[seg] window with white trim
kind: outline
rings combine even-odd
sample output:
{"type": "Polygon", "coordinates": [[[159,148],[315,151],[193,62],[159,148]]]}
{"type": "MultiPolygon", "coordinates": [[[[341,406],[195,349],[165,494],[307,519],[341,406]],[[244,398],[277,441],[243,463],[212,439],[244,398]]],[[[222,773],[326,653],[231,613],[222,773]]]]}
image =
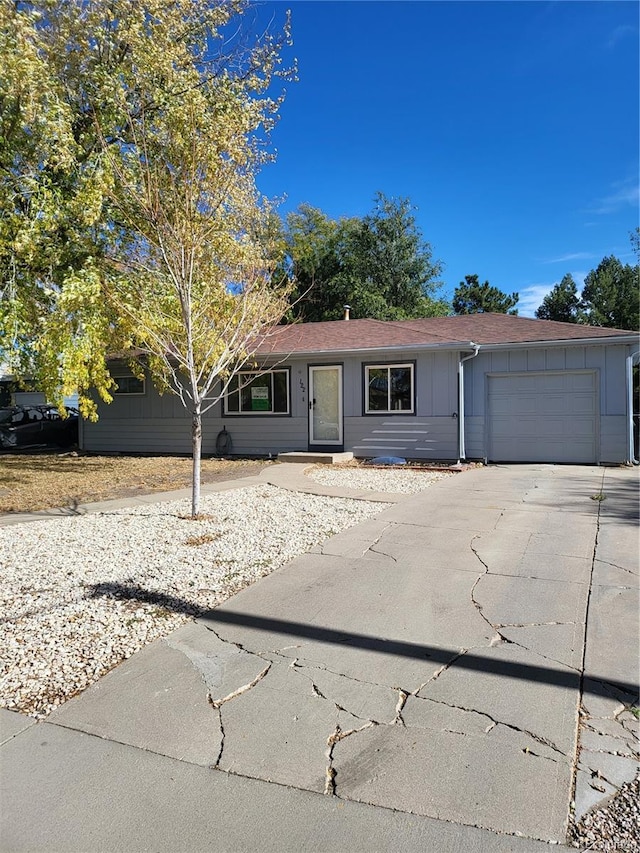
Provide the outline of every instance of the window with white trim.
{"type": "Polygon", "coordinates": [[[116,387],[114,388],[112,393],[115,395],[144,395],[145,391],[145,380],[131,375],[127,376],[114,376],[112,377],[116,383],[116,387]]]}
{"type": "Polygon", "coordinates": [[[251,415],[289,415],[289,369],[284,369],[257,372],[242,371],[235,375],[230,382],[225,398],[225,410],[226,414],[251,415]]]}
{"type": "Polygon", "coordinates": [[[414,413],[414,367],[412,363],[401,364],[365,365],[365,414],[390,413],[414,413]]]}

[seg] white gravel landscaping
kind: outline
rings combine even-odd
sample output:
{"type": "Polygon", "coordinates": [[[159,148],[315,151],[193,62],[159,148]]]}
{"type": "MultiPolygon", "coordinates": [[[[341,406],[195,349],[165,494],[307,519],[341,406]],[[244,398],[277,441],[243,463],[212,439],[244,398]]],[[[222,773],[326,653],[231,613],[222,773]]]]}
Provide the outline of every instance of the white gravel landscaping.
{"type": "Polygon", "coordinates": [[[189,501],[145,505],[106,513],[25,523],[0,528],[0,706],[41,718],[156,637],[165,635],[195,614],[215,606],[248,584],[280,567],[332,535],[382,511],[387,504],[295,493],[267,485],[234,490],[201,498],[202,520],[189,520],[189,501]]]}
{"type": "Polygon", "coordinates": [[[309,471],[308,475],[316,482],[325,485],[365,490],[369,491],[410,494],[419,492],[427,488],[434,482],[452,476],[456,476],[455,472],[443,471],[436,471],[426,468],[421,470],[409,469],[405,470],[393,468],[388,470],[379,468],[317,466],[309,471]]]}

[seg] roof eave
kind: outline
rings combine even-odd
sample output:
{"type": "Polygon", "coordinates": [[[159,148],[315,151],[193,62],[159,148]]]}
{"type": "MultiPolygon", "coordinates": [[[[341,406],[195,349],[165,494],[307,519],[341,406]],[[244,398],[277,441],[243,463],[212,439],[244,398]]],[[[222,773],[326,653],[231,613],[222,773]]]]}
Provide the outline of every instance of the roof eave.
{"type": "Polygon", "coordinates": [[[481,344],[481,349],[486,350],[495,350],[510,349],[516,347],[531,348],[555,346],[569,346],[592,345],[615,344],[636,344],[640,339],[639,334],[627,334],[629,335],[606,336],[583,338],[575,338],[511,342],[491,343],[481,344]]]}
{"type": "Polygon", "coordinates": [[[498,343],[478,343],[471,341],[454,341],[443,343],[407,343],[389,346],[384,344],[370,347],[297,350],[276,350],[269,352],[256,352],[256,355],[265,358],[282,357],[318,358],[341,355],[364,355],[380,352],[390,353],[412,351],[459,351],[478,347],[482,350],[498,350],[518,348],[531,348],[565,346],[617,344],[637,344],[640,339],[639,335],[631,333],[625,335],[545,340],[502,342],[498,343]]]}
{"type": "Polygon", "coordinates": [[[475,348],[476,344],[472,342],[460,341],[459,342],[423,344],[413,343],[408,343],[390,346],[386,345],[380,345],[372,347],[350,348],[338,348],[323,350],[314,349],[310,350],[281,350],[268,352],[256,351],[255,355],[266,358],[277,357],[288,357],[315,358],[327,356],[346,355],[363,355],[380,352],[397,352],[435,350],[456,351],[475,348]]]}

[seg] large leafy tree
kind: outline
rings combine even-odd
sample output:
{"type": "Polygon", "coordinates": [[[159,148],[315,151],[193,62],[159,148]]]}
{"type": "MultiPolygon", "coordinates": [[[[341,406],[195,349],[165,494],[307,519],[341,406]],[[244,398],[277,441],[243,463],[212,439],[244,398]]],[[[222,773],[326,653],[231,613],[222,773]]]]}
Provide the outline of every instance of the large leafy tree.
{"type": "MultiPolygon", "coordinates": [[[[102,313],[97,289],[99,262],[118,229],[104,215],[104,188],[107,177],[102,166],[93,121],[96,112],[108,113],[107,81],[121,60],[123,49],[114,45],[95,50],[83,28],[91,26],[89,11],[71,7],[78,4],[16,3],[0,0],[0,55],[3,61],[0,76],[0,286],[2,290],[0,317],[0,354],[18,374],[35,376],[52,399],[79,387],[94,385],[105,393],[109,383],[102,350],[111,326],[102,313]]],[[[83,397],[83,408],[88,414],[92,404],[83,397]]]]}
{"type": "Polygon", "coordinates": [[[591,325],[633,330],[638,329],[640,324],[640,287],[639,278],[640,266],[623,265],[619,259],[614,256],[604,258],[597,267],[586,276],[582,296],[584,304],[586,322],[591,325]]]}
{"type": "Polygon", "coordinates": [[[517,293],[507,294],[495,287],[490,285],[488,281],[480,284],[478,275],[465,275],[465,280],[458,285],[454,292],[453,303],[453,310],[456,315],[462,315],[480,313],[498,313],[516,315],[518,312],[516,306],[519,297],[517,293]]]}
{"type": "Polygon", "coordinates": [[[536,318],[550,320],[575,323],[582,322],[583,318],[581,298],[578,294],[577,286],[571,274],[567,273],[562,279],[544,298],[542,303],[535,313],[536,318]]]}
{"type": "MultiPolygon", "coordinates": [[[[329,319],[328,314],[335,310],[336,304],[342,306],[346,300],[338,281],[341,270],[341,247],[349,230],[354,225],[354,220],[332,220],[324,212],[307,204],[301,204],[298,209],[287,215],[282,237],[282,259],[276,275],[289,277],[294,286],[291,296],[292,304],[286,320],[303,320],[308,321],[329,319]]],[[[335,313],[330,319],[337,319],[335,313]]]]}
{"type": "Polygon", "coordinates": [[[177,393],[191,415],[194,465],[192,513],[198,513],[201,415],[220,398],[234,373],[252,356],[263,328],[279,320],[287,305],[287,291],[273,277],[272,212],[257,191],[254,177],[267,158],[264,142],[281,102],[269,96],[272,81],[279,75],[281,41],[266,34],[256,41],[246,38],[241,17],[248,7],[242,0],[212,3],[201,0],[149,0],[135,5],[125,0],[73,0],[14,6],[3,1],[3,16],[20,38],[6,44],[14,70],[4,98],[17,118],[3,129],[2,248],[3,280],[10,282],[3,325],[5,347],[8,339],[23,366],[35,371],[48,392],[77,386],[85,413],[92,416],[91,387],[108,401],[112,385],[105,356],[116,349],[135,356],[160,387],[177,393]],[[23,91],[25,62],[38,71],[31,91],[23,91]],[[47,141],[54,133],[64,157],[47,156],[47,141]],[[44,108],[43,129],[38,127],[39,113],[26,110],[33,99],[44,108]]]}
{"type": "Polygon", "coordinates": [[[437,297],[441,264],[433,259],[431,246],[424,241],[408,199],[392,199],[379,192],[375,198],[373,210],[365,216],[332,220],[321,211],[305,204],[287,217],[285,236],[288,269],[297,283],[290,316],[306,321],[334,320],[341,318],[344,304],[350,305],[353,316],[361,318],[398,319],[446,314],[449,306],[437,297]]]}

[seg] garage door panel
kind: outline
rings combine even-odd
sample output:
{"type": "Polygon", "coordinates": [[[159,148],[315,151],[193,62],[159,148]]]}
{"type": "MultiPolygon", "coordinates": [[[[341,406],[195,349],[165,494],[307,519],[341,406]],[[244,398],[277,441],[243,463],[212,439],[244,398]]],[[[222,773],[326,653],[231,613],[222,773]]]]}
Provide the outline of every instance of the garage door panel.
{"type": "Polygon", "coordinates": [[[580,416],[581,415],[595,416],[596,412],[596,404],[595,395],[585,396],[580,394],[574,396],[574,401],[573,414],[580,416]]]}
{"type": "Polygon", "coordinates": [[[575,418],[572,425],[570,434],[576,439],[586,439],[593,440],[593,423],[591,419],[575,418]]]}
{"type": "Polygon", "coordinates": [[[552,416],[557,415],[564,417],[568,414],[567,409],[567,398],[564,396],[554,396],[541,394],[538,398],[535,410],[538,415],[552,416]]]}
{"type": "Polygon", "coordinates": [[[549,393],[564,393],[566,387],[566,383],[561,376],[551,375],[545,376],[537,376],[534,381],[536,392],[540,393],[544,392],[549,393]]]}
{"type": "Polygon", "coordinates": [[[595,374],[591,373],[581,374],[576,373],[569,375],[570,385],[571,390],[574,392],[584,391],[590,394],[595,390],[594,385],[595,374]]]}
{"type": "Polygon", "coordinates": [[[597,407],[595,372],[559,372],[555,373],[527,373],[488,377],[489,387],[488,425],[489,437],[489,459],[496,461],[513,461],[587,463],[596,463],[597,407]]]}

